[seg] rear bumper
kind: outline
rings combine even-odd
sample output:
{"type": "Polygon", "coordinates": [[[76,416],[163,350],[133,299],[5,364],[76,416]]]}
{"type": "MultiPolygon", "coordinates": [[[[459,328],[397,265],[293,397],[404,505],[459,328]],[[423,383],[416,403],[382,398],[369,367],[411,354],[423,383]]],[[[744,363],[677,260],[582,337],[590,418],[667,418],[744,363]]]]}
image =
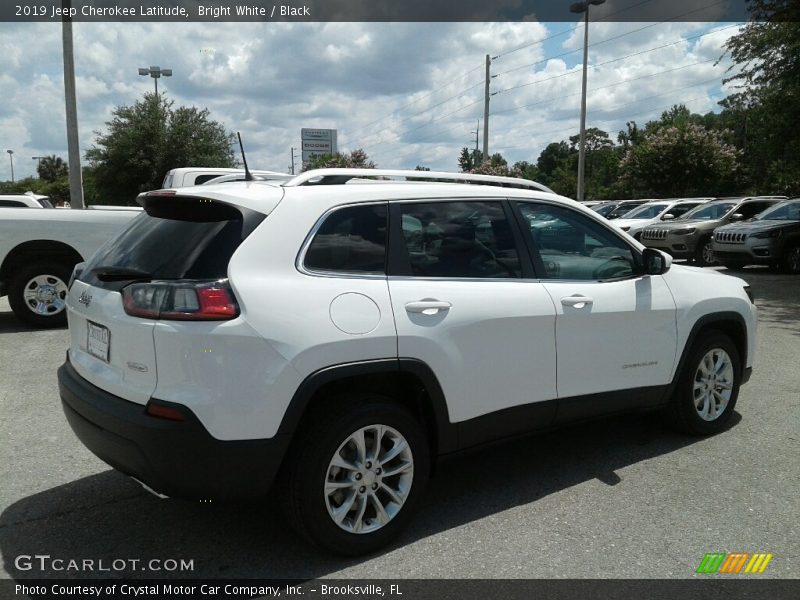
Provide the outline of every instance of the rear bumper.
{"type": "Polygon", "coordinates": [[[282,435],[260,440],[222,441],[212,437],[188,408],[172,403],[162,403],[180,409],[186,417],[186,421],[172,421],[147,415],[144,406],[127,401],[97,388],[81,377],[67,361],[58,371],[59,389],[65,416],[76,435],[87,448],[112,467],[140,481],[162,495],[194,500],[209,499],[222,500],[257,497],[266,494],[274,479],[288,446],[289,435],[282,435]]]}

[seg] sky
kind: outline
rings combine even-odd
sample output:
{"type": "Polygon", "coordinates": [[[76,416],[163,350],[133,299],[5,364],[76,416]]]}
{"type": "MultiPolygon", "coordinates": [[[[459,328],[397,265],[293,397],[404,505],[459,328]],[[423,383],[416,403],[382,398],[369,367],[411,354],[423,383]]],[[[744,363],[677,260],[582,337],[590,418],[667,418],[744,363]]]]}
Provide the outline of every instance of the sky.
{"type": "MultiPolygon", "coordinates": [[[[539,23],[533,20],[513,23],[77,23],[73,24],[81,154],[91,147],[116,106],[133,104],[153,88],[153,80],[138,75],[138,68],[154,65],[173,69],[173,77],[159,80],[159,88],[177,104],[205,108],[230,131],[241,131],[250,167],[288,172],[291,147],[299,148],[301,127],[337,129],[340,152],[363,148],[380,168],[410,168],[421,165],[437,170],[456,170],[461,147],[475,148],[474,130],[483,114],[485,54],[492,56],[489,151],[502,153],[509,162],[534,161],[548,143],[567,139],[579,131],[583,28],[582,22],[539,23]]],[[[724,53],[724,42],[740,29],[737,23],[646,22],[590,22],[587,126],[607,130],[613,139],[630,119],[642,125],[676,103],[684,103],[694,112],[720,111],[717,103],[730,91],[721,83],[731,65],[724,53]]],[[[67,158],[60,23],[0,23],[0,150],[13,149],[16,178],[35,174],[36,161],[30,157],[54,154],[67,158]]],[[[11,179],[9,156],[0,156],[0,180],[11,179]]]]}

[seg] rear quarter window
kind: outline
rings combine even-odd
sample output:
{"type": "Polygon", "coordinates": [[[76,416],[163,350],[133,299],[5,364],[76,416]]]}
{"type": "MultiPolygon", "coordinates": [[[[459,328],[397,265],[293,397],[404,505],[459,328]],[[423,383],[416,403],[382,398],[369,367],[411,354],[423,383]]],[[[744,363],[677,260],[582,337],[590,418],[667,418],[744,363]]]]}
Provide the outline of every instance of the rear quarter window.
{"type": "Polygon", "coordinates": [[[303,265],[309,271],[385,274],[388,214],[387,205],[375,205],[356,206],[341,208],[328,215],[315,233],[305,254],[303,265]]]}

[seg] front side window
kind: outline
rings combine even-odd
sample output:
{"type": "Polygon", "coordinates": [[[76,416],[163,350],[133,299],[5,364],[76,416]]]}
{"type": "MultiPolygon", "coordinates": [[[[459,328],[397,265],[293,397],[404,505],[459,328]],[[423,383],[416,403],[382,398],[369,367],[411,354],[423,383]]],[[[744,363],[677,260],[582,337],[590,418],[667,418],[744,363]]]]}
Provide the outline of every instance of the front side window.
{"type": "Polygon", "coordinates": [[[412,275],[420,277],[491,278],[521,278],[520,257],[514,241],[512,231],[500,201],[457,201],[404,204],[400,204],[402,235],[412,275]]]}
{"type": "Polygon", "coordinates": [[[697,204],[688,203],[676,205],[669,209],[666,214],[672,214],[676,218],[680,218],[689,211],[699,205],[697,204]]]}
{"type": "Polygon", "coordinates": [[[775,203],[765,202],[752,202],[741,205],[735,212],[737,214],[741,214],[743,219],[749,219],[762,212],[775,203]]]}
{"type": "Polygon", "coordinates": [[[344,207],[328,215],[314,236],[305,256],[304,267],[314,271],[385,274],[387,227],[387,208],[385,204],[344,207]]]}
{"type": "Polygon", "coordinates": [[[599,280],[629,277],[637,272],[637,263],[632,249],[626,242],[591,219],[570,209],[546,204],[517,203],[519,209],[534,246],[542,261],[544,270],[543,277],[566,280],[599,280]]]}

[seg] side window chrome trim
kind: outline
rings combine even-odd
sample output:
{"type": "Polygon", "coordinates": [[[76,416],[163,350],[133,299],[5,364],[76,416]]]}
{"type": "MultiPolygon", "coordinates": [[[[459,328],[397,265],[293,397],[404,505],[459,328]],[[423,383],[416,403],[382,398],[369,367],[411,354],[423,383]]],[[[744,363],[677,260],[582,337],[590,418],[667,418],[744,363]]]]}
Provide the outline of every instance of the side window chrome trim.
{"type": "MultiPolygon", "coordinates": [[[[376,206],[387,205],[387,229],[388,227],[388,200],[378,200],[380,201],[355,202],[337,205],[329,209],[320,216],[302,243],[295,262],[295,267],[298,272],[308,276],[331,278],[364,279],[383,280],[387,279],[386,273],[377,273],[346,271],[333,271],[309,269],[305,265],[305,258],[313,240],[327,218],[337,211],[348,208],[366,206],[376,206]]],[[[385,251],[388,253],[388,244],[385,251]]]]}

